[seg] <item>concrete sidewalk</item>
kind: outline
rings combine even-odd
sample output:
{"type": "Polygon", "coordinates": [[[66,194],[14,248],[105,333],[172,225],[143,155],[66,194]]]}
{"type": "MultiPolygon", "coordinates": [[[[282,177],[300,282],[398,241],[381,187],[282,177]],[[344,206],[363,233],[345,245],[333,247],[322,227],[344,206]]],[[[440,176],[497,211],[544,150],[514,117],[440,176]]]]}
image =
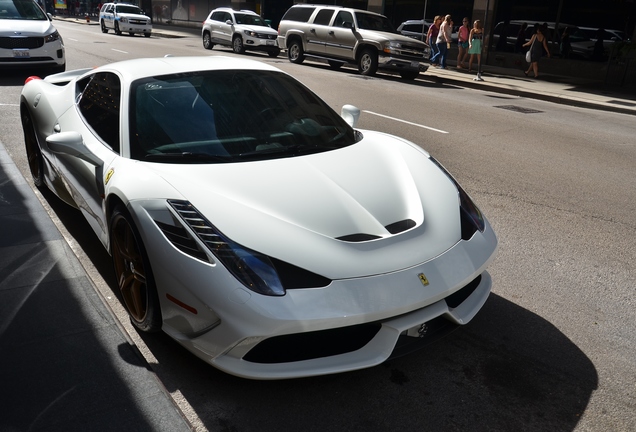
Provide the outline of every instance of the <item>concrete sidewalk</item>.
{"type": "Polygon", "coordinates": [[[0,384],[0,431],[163,431],[170,432],[191,430],[190,426],[166,390],[123,330],[33,191],[0,142],[0,384]]]}

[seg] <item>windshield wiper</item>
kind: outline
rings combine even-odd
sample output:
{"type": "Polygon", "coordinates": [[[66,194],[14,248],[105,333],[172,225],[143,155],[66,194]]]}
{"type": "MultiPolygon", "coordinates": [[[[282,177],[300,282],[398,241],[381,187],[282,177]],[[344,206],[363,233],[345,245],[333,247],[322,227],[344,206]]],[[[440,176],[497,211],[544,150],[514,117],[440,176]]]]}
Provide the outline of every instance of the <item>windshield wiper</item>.
{"type": "Polygon", "coordinates": [[[164,161],[169,160],[201,162],[234,162],[234,157],[227,155],[216,155],[205,153],[179,152],[175,152],[171,153],[158,153],[148,154],[143,158],[148,161],[164,161]]]}

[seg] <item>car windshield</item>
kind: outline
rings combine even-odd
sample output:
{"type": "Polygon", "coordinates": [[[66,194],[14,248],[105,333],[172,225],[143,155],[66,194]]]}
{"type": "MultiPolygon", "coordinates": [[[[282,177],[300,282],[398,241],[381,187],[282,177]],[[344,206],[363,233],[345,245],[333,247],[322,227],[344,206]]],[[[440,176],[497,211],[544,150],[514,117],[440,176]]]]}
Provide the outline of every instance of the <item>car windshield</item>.
{"type": "Polygon", "coordinates": [[[139,7],[128,5],[119,5],[117,6],[116,7],[116,13],[139,14],[141,14],[141,11],[139,7]]]}
{"type": "Polygon", "coordinates": [[[251,25],[262,26],[268,26],[265,22],[261,17],[257,15],[247,14],[239,14],[235,14],[236,23],[239,24],[251,25]]]}
{"type": "Polygon", "coordinates": [[[32,0],[0,0],[0,19],[27,20],[47,20],[48,18],[39,6],[32,0]]]}
{"type": "Polygon", "coordinates": [[[359,28],[362,29],[394,33],[398,33],[397,32],[394,27],[389,20],[385,17],[381,15],[369,14],[371,13],[355,12],[356,20],[359,28]]]}
{"type": "Polygon", "coordinates": [[[136,81],[131,87],[130,125],[131,158],[145,161],[175,163],[216,163],[260,160],[301,155],[338,149],[356,142],[361,135],[353,130],[343,119],[311,91],[286,74],[274,71],[222,70],[154,77],[136,81]]]}

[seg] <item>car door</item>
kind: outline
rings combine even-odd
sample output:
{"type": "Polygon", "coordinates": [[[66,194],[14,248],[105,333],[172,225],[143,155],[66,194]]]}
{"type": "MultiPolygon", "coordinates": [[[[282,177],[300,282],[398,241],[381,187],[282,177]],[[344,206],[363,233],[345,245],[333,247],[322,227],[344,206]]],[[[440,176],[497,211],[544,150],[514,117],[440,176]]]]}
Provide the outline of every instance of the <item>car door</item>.
{"type": "Polygon", "coordinates": [[[311,24],[309,24],[308,31],[306,35],[307,44],[306,51],[313,54],[325,54],[325,45],[328,38],[329,24],[334,13],[335,9],[325,8],[317,12],[311,24]]]}
{"type": "Polygon", "coordinates": [[[85,86],[78,97],[75,109],[68,110],[60,118],[56,127],[61,133],[49,137],[54,139],[65,136],[63,132],[79,134],[86,150],[82,156],[73,155],[67,152],[56,152],[57,165],[69,192],[94,231],[103,242],[107,245],[108,225],[105,214],[104,191],[108,170],[120,151],[121,86],[119,77],[115,73],[103,72],[92,75],[78,84],[78,88],[85,86]]]}
{"type": "Polygon", "coordinates": [[[213,30],[213,36],[219,43],[227,45],[231,44],[232,28],[234,24],[228,24],[227,22],[233,23],[232,15],[228,12],[222,11],[217,16],[218,20],[215,20],[215,27],[213,30]]]}
{"type": "Polygon", "coordinates": [[[103,14],[102,18],[104,22],[106,28],[114,28],[114,5],[112,4],[108,4],[110,5],[107,5],[103,12],[103,14]]]}
{"type": "Polygon", "coordinates": [[[337,57],[347,59],[354,59],[354,50],[356,46],[358,38],[354,29],[355,25],[354,19],[352,13],[348,11],[339,11],[336,15],[331,26],[328,28],[328,36],[326,46],[326,53],[331,57],[337,57]]]}

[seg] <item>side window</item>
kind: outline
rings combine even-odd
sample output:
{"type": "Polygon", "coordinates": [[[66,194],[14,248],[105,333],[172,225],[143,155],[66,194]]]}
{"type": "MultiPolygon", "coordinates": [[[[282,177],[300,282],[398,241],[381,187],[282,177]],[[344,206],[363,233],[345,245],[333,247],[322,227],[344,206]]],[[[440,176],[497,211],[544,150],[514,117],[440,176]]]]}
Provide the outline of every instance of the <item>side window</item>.
{"type": "Polygon", "coordinates": [[[212,20],[217,21],[221,21],[222,19],[222,12],[214,12],[211,17],[212,20]]]}
{"type": "Polygon", "coordinates": [[[233,18],[231,14],[227,12],[225,12],[222,21],[225,22],[229,20],[232,22],[234,22],[233,18]]]}
{"type": "Polygon", "coordinates": [[[285,14],[282,20],[286,20],[302,22],[308,22],[316,7],[291,7],[285,14]]]}
{"type": "Polygon", "coordinates": [[[78,102],[78,108],[87,123],[93,130],[99,138],[111,147],[115,152],[120,153],[120,126],[119,122],[120,114],[121,86],[119,77],[114,74],[108,72],[95,74],[82,92],[78,102]]]}
{"type": "Polygon", "coordinates": [[[332,17],[334,13],[334,10],[328,9],[323,9],[318,12],[314,20],[314,24],[321,25],[329,25],[332,17]]]}
{"type": "Polygon", "coordinates": [[[343,27],[352,28],[354,23],[352,14],[350,12],[346,11],[340,11],[336,16],[333,26],[338,27],[343,27]]]}

